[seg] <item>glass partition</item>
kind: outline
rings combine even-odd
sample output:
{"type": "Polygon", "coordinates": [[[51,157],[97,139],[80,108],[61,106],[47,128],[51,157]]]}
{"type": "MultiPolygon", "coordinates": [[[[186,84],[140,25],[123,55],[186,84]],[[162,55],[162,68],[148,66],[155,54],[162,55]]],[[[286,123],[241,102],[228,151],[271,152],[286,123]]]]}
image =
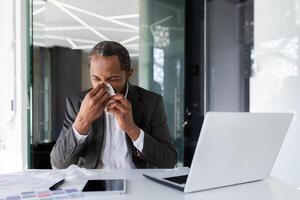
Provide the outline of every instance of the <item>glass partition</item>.
{"type": "Polygon", "coordinates": [[[180,0],[142,0],[140,3],[140,38],[139,61],[139,85],[145,88],[155,92],[163,96],[168,119],[169,128],[176,143],[178,154],[178,160],[180,166],[183,162],[183,127],[184,113],[184,90],[185,68],[184,63],[185,41],[184,43],[185,32],[184,27],[185,23],[185,8],[184,1],[180,0]]]}

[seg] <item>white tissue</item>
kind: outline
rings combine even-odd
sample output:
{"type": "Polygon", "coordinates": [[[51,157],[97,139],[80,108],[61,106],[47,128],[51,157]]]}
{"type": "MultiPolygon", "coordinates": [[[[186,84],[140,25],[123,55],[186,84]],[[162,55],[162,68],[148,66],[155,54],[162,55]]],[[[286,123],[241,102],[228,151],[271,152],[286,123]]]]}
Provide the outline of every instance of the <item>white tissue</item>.
{"type": "Polygon", "coordinates": [[[112,96],[115,95],[115,92],[113,88],[109,83],[105,83],[107,88],[107,91],[111,97],[112,96]]]}
{"type": "Polygon", "coordinates": [[[29,173],[30,176],[44,181],[45,182],[46,182],[48,187],[52,186],[55,183],[64,178],[66,180],[65,181],[61,187],[62,188],[69,188],[74,187],[78,189],[79,190],[81,190],[85,184],[87,180],[97,177],[101,176],[102,175],[106,172],[89,170],[85,168],[80,168],[79,166],[72,164],[74,165],[72,165],[65,169],[57,169],[38,173],[34,171],[31,173],[29,173]]]}
{"type": "MultiPolygon", "coordinates": [[[[110,96],[112,96],[116,94],[113,88],[109,83],[105,83],[107,87],[107,92],[108,92],[110,96]]],[[[107,107],[105,107],[105,112],[107,112],[108,114],[112,114],[108,112],[107,111],[107,107]]]]}

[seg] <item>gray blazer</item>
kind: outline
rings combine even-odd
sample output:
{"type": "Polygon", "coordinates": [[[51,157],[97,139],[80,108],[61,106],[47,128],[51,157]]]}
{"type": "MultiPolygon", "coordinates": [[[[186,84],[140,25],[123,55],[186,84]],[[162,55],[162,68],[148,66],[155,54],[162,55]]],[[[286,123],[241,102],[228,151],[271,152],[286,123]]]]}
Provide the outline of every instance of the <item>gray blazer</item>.
{"type": "MultiPolygon", "coordinates": [[[[140,152],[134,147],[133,143],[127,134],[125,135],[129,152],[131,153],[133,162],[137,168],[173,168],[176,163],[177,155],[175,147],[171,138],[164,109],[162,97],[159,95],[136,86],[129,85],[129,89],[127,99],[131,102],[134,121],[145,133],[143,150],[140,152]]],[[[66,168],[72,164],[89,169],[97,168],[98,165],[103,144],[105,128],[104,115],[95,120],[92,125],[88,136],[86,140],[83,144],[77,144],[76,139],[73,132],[72,125],[80,108],[82,100],[87,92],[84,92],[77,96],[71,96],[66,98],[66,111],[62,129],[59,137],[50,155],[52,167],[57,168],[66,168]]]]}

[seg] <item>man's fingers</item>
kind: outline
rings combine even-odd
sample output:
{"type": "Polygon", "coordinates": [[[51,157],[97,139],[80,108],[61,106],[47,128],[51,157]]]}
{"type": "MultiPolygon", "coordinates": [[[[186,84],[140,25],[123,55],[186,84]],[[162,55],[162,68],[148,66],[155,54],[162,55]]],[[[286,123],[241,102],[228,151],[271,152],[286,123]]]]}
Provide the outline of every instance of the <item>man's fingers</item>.
{"type": "Polygon", "coordinates": [[[110,95],[107,93],[105,93],[102,97],[99,103],[104,106],[106,106],[108,103],[110,99],[110,95]]]}
{"type": "Polygon", "coordinates": [[[117,114],[118,111],[117,108],[107,108],[107,112],[109,112],[113,114],[117,114]]]}
{"type": "Polygon", "coordinates": [[[126,97],[120,94],[115,94],[117,95],[112,96],[111,100],[115,101],[119,101],[124,104],[128,106],[130,104],[129,101],[125,98],[126,97]]]}
{"type": "Polygon", "coordinates": [[[114,101],[116,102],[109,103],[107,107],[110,109],[114,109],[114,108],[118,110],[116,111],[119,111],[124,112],[124,113],[128,111],[128,107],[127,107],[119,102],[118,101],[114,101]]]}
{"type": "Polygon", "coordinates": [[[124,95],[120,94],[115,94],[117,95],[112,96],[112,99],[117,101],[121,101],[125,99],[124,95]]]}
{"type": "Polygon", "coordinates": [[[96,86],[96,87],[92,89],[89,93],[91,96],[95,96],[100,90],[100,89],[105,87],[105,84],[103,83],[96,86]]]}
{"type": "Polygon", "coordinates": [[[95,96],[94,96],[96,100],[98,100],[102,99],[105,94],[108,94],[107,90],[105,88],[101,88],[95,96]]]}

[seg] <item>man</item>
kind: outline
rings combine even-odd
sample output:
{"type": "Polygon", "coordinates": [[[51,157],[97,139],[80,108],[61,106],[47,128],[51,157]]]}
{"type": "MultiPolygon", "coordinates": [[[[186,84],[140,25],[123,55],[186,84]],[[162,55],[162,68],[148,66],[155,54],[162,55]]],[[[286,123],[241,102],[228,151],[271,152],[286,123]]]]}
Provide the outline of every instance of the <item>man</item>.
{"type": "Polygon", "coordinates": [[[103,41],[96,45],[90,52],[90,76],[92,85],[92,89],[77,96],[71,96],[66,99],[66,112],[62,130],[58,139],[51,153],[51,163],[53,168],[66,168],[73,164],[87,168],[121,168],[125,169],[138,168],[172,168],[176,163],[176,151],[169,132],[166,116],[163,105],[163,101],[161,96],[136,86],[130,85],[128,81],[133,72],[130,66],[130,58],[127,50],[121,44],[111,41],[103,41]],[[109,84],[117,94],[111,96],[108,91],[109,84]]]}

